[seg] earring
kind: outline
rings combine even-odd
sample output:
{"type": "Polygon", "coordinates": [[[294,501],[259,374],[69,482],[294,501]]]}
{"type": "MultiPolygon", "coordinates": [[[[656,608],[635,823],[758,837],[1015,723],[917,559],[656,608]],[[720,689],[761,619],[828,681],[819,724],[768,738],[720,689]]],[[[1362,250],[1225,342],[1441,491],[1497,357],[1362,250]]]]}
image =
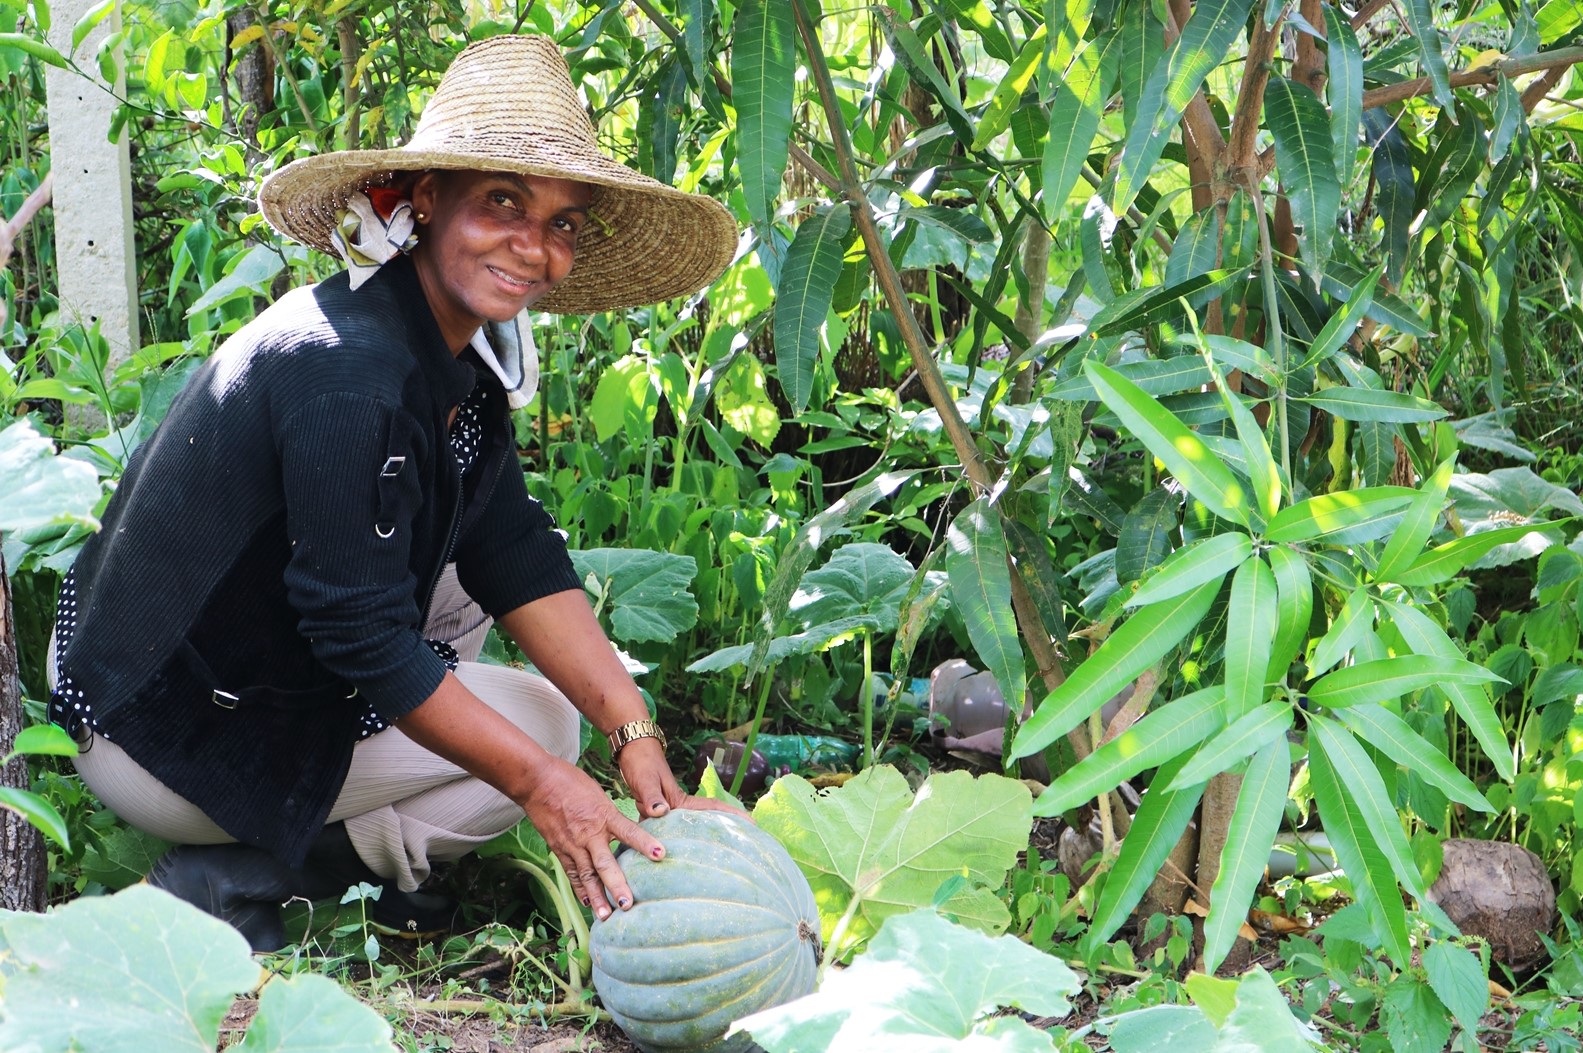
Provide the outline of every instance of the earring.
{"type": "Polygon", "coordinates": [[[414,219],[418,222],[424,222],[428,218],[426,213],[422,212],[414,212],[414,219]]]}

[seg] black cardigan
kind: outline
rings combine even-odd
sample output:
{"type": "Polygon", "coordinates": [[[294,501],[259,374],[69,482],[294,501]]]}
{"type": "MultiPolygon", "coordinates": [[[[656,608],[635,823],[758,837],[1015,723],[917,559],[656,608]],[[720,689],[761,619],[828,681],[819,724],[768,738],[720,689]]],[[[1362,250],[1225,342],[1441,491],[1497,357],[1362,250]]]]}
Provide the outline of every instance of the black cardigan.
{"type": "Polygon", "coordinates": [[[155,433],[135,454],[105,512],[102,531],[87,542],[75,565],[80,623],[60,667],[92,701],[99,727],[138,763],[236,837],[298,864],[326,818],[348,770],[363,699],[390,721],[416,708],[436,690],[446,670],[419,633],[446,559],[455,559],[462,587],[493,616],[579,584],[554,522],[524,487],[502,392],[465,495],[447,437],[449,413],[478,383],[499,384],[493,375],[453,356],[445,345],[409,259],[394,260],[354,293],[344,274],[287,295],[230,338],[192,377],[155,433]]]}

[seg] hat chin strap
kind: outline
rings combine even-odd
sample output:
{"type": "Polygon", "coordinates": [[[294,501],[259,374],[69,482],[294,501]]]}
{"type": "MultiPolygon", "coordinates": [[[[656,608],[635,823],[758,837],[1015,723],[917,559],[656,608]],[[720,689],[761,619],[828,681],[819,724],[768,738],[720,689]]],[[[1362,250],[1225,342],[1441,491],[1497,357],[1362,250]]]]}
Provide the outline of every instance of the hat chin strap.
{"type": "Polygon", "coordinates": [[[513,410],[527,406],[535,395],[539,382],[539,352],[532,337],[530,311],[525,309],[505,323],[489,322],[474,333],[469,342],[482,361],[501,382],[505,390],[508,404],[513,410]]]}

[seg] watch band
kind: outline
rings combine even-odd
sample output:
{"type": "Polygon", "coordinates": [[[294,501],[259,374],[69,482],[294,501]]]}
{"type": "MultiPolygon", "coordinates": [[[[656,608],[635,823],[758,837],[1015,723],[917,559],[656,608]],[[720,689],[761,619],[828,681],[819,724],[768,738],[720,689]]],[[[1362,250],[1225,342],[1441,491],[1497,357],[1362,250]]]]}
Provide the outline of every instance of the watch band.
{"type": "Polygon", "coordinates": [[[606,735],[614,759],[626,745],[640,738],[655,738],[659,740],[662,750],[666,749],[667,741],[663,732],[655,721],[647,719],[625,723],[606,735]]]}

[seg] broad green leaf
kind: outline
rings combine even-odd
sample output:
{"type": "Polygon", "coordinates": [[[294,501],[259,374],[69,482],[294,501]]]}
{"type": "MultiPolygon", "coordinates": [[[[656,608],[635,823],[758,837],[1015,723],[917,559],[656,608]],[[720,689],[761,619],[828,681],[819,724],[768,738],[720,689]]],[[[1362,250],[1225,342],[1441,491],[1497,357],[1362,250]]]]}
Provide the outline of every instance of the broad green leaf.
{"type": "Polygon", "coordinates": [[[731,50],[732,100],[737,112],[737,163],[748,211],[754,225],[767,229],[774,212],[788,158],[796,67],[796,31],[792,5],[776,0],[743,0],[737,5],[731,50]]]}
{"type": "Polygon", "coordinates": [[[272,245],[263,244],[253,246],[234,260],[228,273],[203,293],[186,311],[184,317],[191,318],[223,302],[233,296],[245,293],[257,295],[267,290],[270,283],[286,266],[285,257],[272,245]]]}
{"type": "Polygon", "coordinates": [[[698,796],[706,799],[720,801],[745,812],[749,809],[742,801],[732,795],[720,776],[712,760],[705,764],[703,772],[699,779],[698,796]]]}
{"type": "Polygon", "coordinates": [[[1227,719],[1234,721],[1255,710],[1263,701],[1274,636],[1278,626],[1277,585],[1269,567],[1261,558],[1247,559],[1239,568],[1233,578],[1228,608],[1224,663],[1227,719]]]}
{"type": "Polygon", "coordinates": [[[597,579],[603,602],[609,610],[612,635],[619,640],[633,642],[652,641],[669,642],[697,623],[698,606],[689,589],[697,573],[697,561],[691,556],[645,550],[605,548],[570,552],[573,565],[580,579],[586,581],[591,576],[597,579]]]}
{"type": "Polygon", "coordinates": [[[42,796],[27,790],[9,787],[0,787],[0,809],[8,809],[19,814],[33,826],[65,849],[70,849],[69,833],[65,820],[51,802],[42,796]]]}
{"type": "Polygon", "coordinates": [[[1430,987],[1443,1005],[1451,1012],[1467,1034],[1476,1033],[1490,1001],[1490,989],[1486,973],[1478,955],[1469,948],[1442,938],[1430,944],[1423,953],[1423,962],[1430,987]]]}
{"type": "Polygon", "coordinates": [[[819,335],[829,313],[835,283],[840,275],[845,244],[851,224],[849,207],[838,203],[802,222],[787,253],[777,286],[774,320],[774,339],[778,375],[794,415],[804,410],[811,395],[820,342],[819,335]]]}
{"type": "Polygon", "coordinates": [[[1443,461],[1429,478],[1423,482],[1418,496],[1409,508],[1406,516],[1391,537],[1380,557],[1379,565],[1373,575],[1376,581],[1393,581],[1395,575],[1407,569],[1422,552],[1444,507],[1455,464],[1454,456],[1443,461]]]}
{"type": "Polygon", "coordinates": [[[1012,712],[1022,712],[1026,691],[1024,660],[1011,598],[1011,582],[1007,546],[999,510],[982,496],[963,509],[948,527],[946,565],[954,606],[961,615],[974,648],[982,662],[993,673],[1012,712]]]}
{"type": "Polygon", "coordinates": [[[867,952],[845,970],[829,972],[817,993],[779,1007],[765,1010],[735,1022],[729,1035],[746,1030],[766,1053],[796,1053],[816,1049],[826,1053],[873,1053],[880,1050],[918,1050],[971,1049],[985,1053],[1019,1053],[1048,1047],[1048,1037],[1021,1020],[997,1015],[998,1008],[1014,1008],[1041,1017],[1064,1017],[1082,983],[1063,962],[1011,936],[991,937],[948,921],[932,910],[893,917],[874,937],[867,952]]]}
{"type": "Polygon", "coordinates": [[[1310,88],[1275,75],[1268,82],[1264,99],[1267,125],[1273,136],[1279,172],[1299,233],[1302,254],[1311,275],[1323,274],[1337,228],[1342,189],[1337,179],[1334,142],[1326,109],[1310,88]]]}
{"type": "Polygon", "coordinates": [[[14,736],[11,752],[0,760],[0,764],[8,763],[14,757],[24,755],[76,756],[78,752],[77,742],[62,728],[57,724],[48,723],[34,725],[24,728],[14,736]]]}
{"type": "Polygon", "coordinates": [[[393,1048],[391,1027],[381,1015],[349,994],[335,981],[324,975],[303,972],[295,976],[273,979],[263,987],[256,1012],[241,1043],[230,1048],[239,1053],[382,1053],[393,1048]]]}
{"type": "Polygon", "coordinates": [[[1144,716],[1134,726],[1098,748],[1055,780],[1034,803],[1034,815],[1045,817],[1057,815],[1115,788],[1123,781],[1174,758],[1221,729],[1224,691],[1214,686],[1174,700],[1144,716]]]}
{"type": "Polygon", "coordinates": [[[646,361],[638,355],[627,354],[607,366],[601,374],[588,409],[588,414],[598,440],[602,442],[624,434],[633,444],[646,439],[651,431],[659,406],[659,396],[654,378],[646,361]]]}
{"type": "Polygon", "coordinates": [[[1402,824],[1402,818],[1374,763],[1362,746],[1345,727],[1323,717],[1315,716],[1310,719],[1311,747],[1316,741],[1369,833],[1386,859],[1400,884],[1417,899],[1425,897],[1422,877],[1413,859],[1402,824]]]}
{"type": "Polygon", "coordinates": [[[1358,588],[1350,595],[1324,635],[1316,645],[1309,666],[1309,676],[1316,677],[1328,671],[1349,654],[1362,636],[1373,627],[1375,610],[1372,598],[1366,589],[1358,588]]]}
{"type": "Polygon", "coordinates": [[[1174,44],[1155,66],[1144,85],[1139,108],[1128,135],[1115,180],[1111,205],[1119,213],[1131,205],[1163,152],[1180,117],[1211,71],[1227,58],[1248,17],[1253,0],[1203,0],[1193,8],[1174,44]]]}
{"type": "Polygon", "coordinates": [[[714,401],[722,421],[741,434],[767,448],[773,443],[781,428],[780,413],[769,393],[763,367],[756,355],[744,354],[736,357],[717,381],[714,390],[714,401]]]}
{"type": "Polygon", "coordinates": [[[1327,674],[1311,685],[1307,692],[1310,702],[1329,707],[1339,707],[1395,700],[1407,692],[1448,684],[1480,684],[1503,681],[1501,677],[1480,665],[1464,659],[1415,654],[1378,659],[1344,667],[1327,674]]]}
{"type": "Polygon", "coordinates": [[[1357,155],[1362,112],[1362,101],[1364,78],[1363,61],[1359,43],[1349,18],[1337,4],[1325,4],[1325,22],[1327,57],[1326,94],[1330,109],[1332,144],[1339,184],[1345,189],[1351,182],[1357,155]]]}
{"type": "Polygon", "coordinates": [[[1403,392],[1366,388],[1344,387],[1327,387],[1301,397],[1299,400],[1346,420],[1392,423],[1421,423],[1440,419],[1448,415],[1448,411],[1434,403],[1403,392]]]}
{"type": "Polygon", "coordinates": [[[1351,294],[1342,305],[1327,321],[1313,342],[1308,353],[1293,372],[1297,372],[1316,365],[1343,347],[1369,312],[1377,284],[1383,273],[1383,268],[1377,268],[1351,290],[1351,294]]]}
{"type": "Polygon", "coordinates": [[[1237,720],[1197,751],[1167,788],[1177,790],[1204,783],[1276,739],[1283,739],[1293,723],[1293,707],[1288,701],[1270,701],[1237,720]]]}
{"type": "Polygon", "coordinates": [[[1205,971],[1213,973],[1233,945],[1264,870],[1282,818],[1291,776],[1290,751],[1283,735],[1270,740],[1254,755],[1244,775],[1221,855],[1221,865],[1210,894],[1210,911],[1205,923],[1205,971]]]}
{"type": "MultiPolygon", "coordinates": [[[[1255,966],[1238,980],[1235,1006],[1220,1028],[1216,1053],[1305,1053],[1326,1047],[1313,1025],[1298,1021],[1286,996],[1262,967],[1255,966]]],[[[1178,1053],[1177,1047],[1161,1047],[1157,1053],[1178,1053]]]]}
{"type": "MultiPolygon", "coordinates": [[[[1362,904],[1376,934],[1397,963],[1404,967],[1411,961],[1405,909],[1385,851],[1365,823],[1362,815],[1317,736],[1311,734],[1309,760],[1310,783],[1326,833],[1336,856],[1352,887],[1354,898],[1362,904]]],[[[1323,718],[1312,718],[1310,729],[1323,722],[1323,718]]]]}
{"type": "Polygon", "coordinates": [[[1454,106],[1454,98],[1449,82],[1448,68],[1434,20],[1435,5],[1428,0],[1403,0],[1402,7],[1410,31],[1419,44],[1424,70],[1432,85],[1436,101],[1443,107],[1449,109],[1454,106]]]}
{"type": "Polygon", "coordinates": [[[1422,738],[1401,717],[1379,705],[1365,704],[1338,710],[1335,715],[1358,736],[1401,765],[1438,788],[1451,799],[1479,811],[1492,812],[1493,808],[1472,782],[1438,749],[1422,738]]]}
{"type": "Polygon", "coordinates": [[[852,542],[838,548],[824,565],[805,574],[789,604],[789,611],[805,628],[816,631],[820,626],[837,620],[866,616],[873,618],[882,631],[889,631],[897,625],[900,605],[914,578],[915,570],[910,562],[888,546],[872,542],[852,542]]]}
{"type": "Polygon", "coordinates": [[[40,434],[31,420],[21,419],[0,430],[0,492],[6,496],[0,507],[0,533],[24,532],[56,524],[78,524],[92,528],[98,525],[90,514],[101,493],[98,473],[85,461],[57,456],[50,439],[40,434]]]}
{"type": "MultiPolygon", "coordinates": [[[[1503,779],[1510,780],[1515,774],[1514,760],[1504,727],[1483,685],[1446,682],[1439,686],[1503,779]]],[[[1464,657],[1463,651],[1420,609],[1386,601],[1382,607],[1389,612],[1394,625],[1408,647],[1418,654],[1434,656],[1444,660],[1458,660],[1464,657]]]]}
{"type": "Polygon", "coordinates": [[[1182,768],[1183,757],[1165,764],[1157,771],[1149,791],[1143,795],[1142,802],[1096,901],[1090,927],[1083,943],[1086,955],[1092,953],[1125,922],[1163,866],[1171,851],[1193,817],[1203,792],[1202,784],[1178,791],[1165,790],[1182,768]]]}
{"type": "Polygon", "coordinates": [[[981,117],[971,147],[973,151],[983,151],[1009,127],[1013,113],[1021,106],[1023,96],[1038,71],[1038,63],[1044,58],[1046,27],[1040,24],[1029,36],[1002,78],[981,117]]]}
{"type": "Polygon", "coordinates": [[[904,776],[888,765],[876,765],[833,790],[818,790],[796,774],[782,776],[755,805],[754,821],[784,845],[812,885],[821,915],[826,954],[842,957],[873,934],[889,917],[930,906],[943,881],[960,874],[969,884],[943,906],[965,924],[992,934],[1004,931],[1010,916],[995,894],[1026,844],[1031,824],[1031,793],[1021,782],[990,774],[975,778],[964,771],[931,774],[915,797],[904,776]],[[830,943],[837,922],[857,900],[852,921],[839,947],[830,943]]]}
{"type": "Polygon", "coordinates": [[[81,875],[104,886],[109,890],[118,891],[140,882],[171,846],[166,842],[125,825],[118,825],[112,829],[99,834],[95,843],[87,846],[81,862],[81,875]]]}
{"type": "Polygon", "coordinates": [[[1536,531],[1557,526],[1573,520],[1543,521],[1485,531],[1461,537],[1423,552],[1407,569],[1397,572],[1390,580],[1409,587],[1418,587],[1438,584],[1448,580],[1497,547],[1517,541],[1536,531]]]}
{"type": "Polygon", "coordinates": [[[1170,599],[1206,583],[1220,581],[1239,567],[1253,554],[1252,538],[1240,532],[1229,532],[1190,542],[1167,557],[1126,602],[1127,607],[1143,606],[1170,599]]]}
{"type": "Polygon", "coordinates": [[[885,626],[883,616],[866,614],[820,622],[813,628],[787,636],[778,636],[753,643],[730,646],[719,649],[689,664],[685,671],[692,673],[718,672],[735,667],[750,667],[756,658],[773,666],[790,657],[818,653],[864,634],[881,633],[895,627],[893,614],[890,627],[885,626]]]}
{"type": "Polygon", "coordinates": [[[1164,279],[1165,286],[1173,286],[1194,277],[1208,273],[1215,268],[1218,254],[1219,224],[1214,209],[1207,209],[1193,215],[1182,226],[1173,244],[1167,261],[1164,279]]]}
{"type": "Polygon", "coordinates": [[[791,543],[782,551],[774,577],[766,589],[759,632],[747,665],[746,679],[752,681],[760,672],[778,624],[785,614],[794,591],[817,552],[833,537],[848,533],[850,523],[917,474],[919,469],[884,473],[848,492],[826,509],[805,522],[798,530],[791,543]]]}
{"type": "Polygon", "coordinates": [[[1009,760],[1031,755],[1072,730],[1124,686],[1161,659],[1195,628],[1208,611],[1223,584],[1218,580],[1204,583],[1179,596],[1144,607],[1113,631],[1105,643],[1039,704],[1032,717],[1018,729],[1009,760]]]}
{"type": "Polygon", "coordinates": [[[1293,660],[1306,648],[1310,633],[1313,603],[1313,588],[1312,579],[1305,557],[1290,548],[1278,546],[1267,550],[1267,558],[1277,583],[1278,612],[1278,627],[1272,651],[1269,678],[1271,682],[1284,683],[1293,660]]]}
{"type": "Polygon", "coordinates": [[[1267,540],[1278,543],[1324,540],[1342,544],[1374,539],[1389,531],[1400,514],[1418,493],[1411,488],[1395,486],[1379,486],[1319,495],[1281,509],[1271,520],[1267,533],[1267,540]]]}
{"type": "Polygon", "coordinates": [[[82,897],[43,915],[0,912],[0,943],[8,947],[3,977],[5,997],[0,1009],[0,1050],[92,1050],[96,1053],[198,1053],[214,1053],[220,1024],[237,993],[255,988],[262,977],[242,937],[233,928],[164,892],[142,884],[112,896],[82,897]]]}
{"type": "Polygon", "coordinates": [[[1217,1028],[1197,1006],[1163,1004],[1125,1012],[1116,1017],[1111,1026],[1109,1037],[1110,1047],[1115,1053],[1208,1053],[1214,1048],[1218,1038],[1217,1028]]]}
{"type": "Polygon", "coordinates": [[[1150,491],[1124,518],[1121,531],[1117,538],[1115,566],[1118,582],[1122,585],[1130,584],[1158,565],[1170,554],[1172,546],[1171,537],[1177,528],[1181,501],[1180,495],[1163,486],[1150,491]]]}
{"type": "Polygon", "coordinates": [[[1114,370],[1093,360],[1087,360],[1084,368],[1104,403],[1143,444],[1197,498],[1212,511],[1223,518],[1245,525],[1248,521],[1248,496],[1235,476],[1204,443],[1200,437],[1189,429],[1151,397],[1114,370]]]}

